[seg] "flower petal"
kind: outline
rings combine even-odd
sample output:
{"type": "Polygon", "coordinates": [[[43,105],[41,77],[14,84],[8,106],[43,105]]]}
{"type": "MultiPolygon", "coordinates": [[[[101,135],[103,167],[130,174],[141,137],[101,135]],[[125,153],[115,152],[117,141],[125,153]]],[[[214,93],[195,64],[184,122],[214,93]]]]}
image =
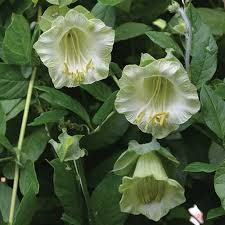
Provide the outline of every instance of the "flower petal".
{"type": "Polygon", "coordinates": [[[117,95],[115,106],[118,112],[124,114],[129,122],[138,126],[143,132],[150,133],[157,138],[162,138],[178,128],[180,124],[185,122],[194,114],[199,110],[200,106],[196,87],[191,83],[186,72],[183,67],[178,61],[171,58],[166,58],[164,59],[156,60],[144,67],[133,65],[126,66],[123,71],[122,77],[119,82],[120,86],[120,90],[117,95]]]}

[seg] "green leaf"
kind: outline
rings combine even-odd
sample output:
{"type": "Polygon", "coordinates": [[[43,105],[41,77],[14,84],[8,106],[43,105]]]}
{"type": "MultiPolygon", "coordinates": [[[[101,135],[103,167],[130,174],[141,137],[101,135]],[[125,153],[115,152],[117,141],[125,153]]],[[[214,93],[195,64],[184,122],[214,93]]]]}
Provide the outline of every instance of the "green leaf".
{"type": "Polygon", "coordinates": [[[104,83],[100,81],[96,82],[92,84],[82,85],[81,88],[82,88],[98,100],[103,102],[109,98],[112,93],[112,91],[110,87],[104,83]]]}
{"type": "Polygon", "coordinates": [[[43,128],[42,128],[35,130],[35,131],[24,139],[23,145],[22,152],[26,154],[26,158],[34,162],[37,160],[44,150],[48,142],[49,138],[47,135],[46,130],[43,128]]]}
{"type": "Polygon", "coordinates": [[[46,31],[51,28],[52,22],[59,16],[63,16],[67,13],[69,9],[66,7],[62,7],[62,8],[58,6],[52,6],[48,7],[40,18],[39,25],[42,31],[46,31]]]}
{"type": "Polygon", "coordinates": [[[129,124],[123,115],[116,113],[115,113],[109,117],[101,126],[97,128],[97,131],[89,135],[84,137],[81,141],[83,147],[84,146],[88,151],[91,150],[95,150],[100,149],[106,146],[114,143],[120,139],[124,134],[128,128],[129,124]]]}
{"type": "MultiPolygon", "coordinates": [[[[10,209],[11,198],[12,192],[12,188],[5,184],[0,182],[0,209],[4,222],[8,222],[9,215],[10,209]]],[[[19,200],[16,196],[16,199],[15,212],[17,212],[19,204],[19,200]]]]}
{"type": "Polygon", "coordinates": [[[207,220],[213,219],[217,218],[221,216],[225,216],[225,210],[221,207],[217,207],[219,208],[210,209],[207,214],[207,220]]]}
{"type": "Polygon", "coordinates": [[[64,209],[65,214],[77,221],[77,224],[82,224],[83,218],[84,218],[83,213],[83,203],[81,195],[78,188],[78,184],[76,178],[76,174],[71,170],[66,169],[66,166],[57,159],[56,159],[50,162],[54,169],[54,176],[53,180],[55,193],[56,195],[59,199],[64,209]]]}
{"type": "Polygon", "coordinates": [[[114,165],[113,170],[113,172],[117,175],[121,176],[126,175],[128,175],[131,169],[134,165],[139,156],[136,152],[127,150],[128,151],[123,152],[120,157],[119,157],[114,165]]]}
{"type": "Polygon", "coordinates": [[[33,2],[32,4],[32,0],[22,0],[18,1],[14,1],[16,2],[13,4],[14,11],[19,14],[22,14],[23,13],[32,6],[33,2]]]}
{"type": "Polygon", "coordinates": [[[41,115],[36,118],[35,118],[33,122],[28,125],[30,126],[36,126],[45,124],[50,123],[59,122],[60,119],[68,114],[68,111],[64,110],[54,110],[52,111],[44,112],[40,114],[41,115]]]}
{"type": "Polygon", "coordinates": [[[216,85],[215,90],[215,94],[216,94],[224,99],[225,99],[225,83],[224,82],[222,83],[218,83],[220,84],[216,85]]]}
{"type": "Polygon", "coordinates": [[[162,146],[158,149],[157,148],[157,152],[162,156],[170,161],[171,161],[177,165],[179,164],[179,162],[176,158],[176,157],[173,156],[169,151],[169,149],[168,151],[165,147],[164,149],[162,146]]]}
{"type": "Polygon", "coordinates": [[[118,41],[130,39],[144,34],[150,30],[152,29],[147,25],[142,23],[131,22],[127,22],[129,23],[125,23],[116,28],[115,33],[115,41],[118,41]]]}
{"type": "Polygon", "coordinates": [[[209,27],[211,31],[214,35],[218,35],[220,36],[224,34],[225,32],[225,14],[224,9],[220,8],[216,9],[204,8],[197,8],[197,10],[203,22],[209,27]]]}
{"type": "Polygon", "coordinates": [[[208,155],[209,161],[211,164],[218,165],[222,163],[225,159],[225,152],[224,147],[223,147],[220,145],[214,142],[213,141],[209,149],[208,155]]]}
{"type": "Polygon", "coordinates": [[[111,95],[103,104],[98,110],[94,116],[92,120],[95,125],[100,125],[107,117],[113,110],[114,108],[114,104],[117,92],[118,91],[116,91],[111,94],[111,95]]]}
{"type": "Polygon", "coordinates": [[[28,85],[27,79],[26,81],[20,73],[19,67],[11,65],[4,64],[0,63],[0,99],[2,100],[7,99],[17,99],[26,96],[28,85]]]}
{"type": "Polygon", "coordinates": [[[3,171],[3,174],[7,179],[12,180],[14,179],[15,166],[15,162],[11,161],[12,162],[8,162],[4,167],[2,173],[3,171]]]}
{"type": "Polygon", "coordinates": [[[5,28],[0,26],[0,56],[1,60],[3,57],[3,53],[2,50],[3,52],[2,47],[3,41],[5,33],[5,28]]]}
{"type": "Polygon", "coordinates": [[[131,8],[129,14],[130,18],[132,15],[132,19],[136,21],[139,20],[143,21],[143,20],[147,22],[145,23],[149,23],[155,20],[156,19],[167,10],[168,5],[171,3],[171,0],[134,0],[131,5],[131,8]]]}
{"type": "Polygon", "coordinates": [[[113,6],[118,4],[124,1],[125,0],[99,0],[97,1],[105,5],[109,5],[113,6]]]}
{"type": "Polygon", "coordinates": [[[6,115],[4,110],[0,102],[0,134],[5,135],[6,129],[6,115]]]}
{"type": "Polygon", "coordinates": [[[92,206],[94,213],[95,218],[98,225],[122,225],[126,222],[127,214],[121,212],[119,206],[119,202],[121,197],[119,191],[118,192],[118,187],[121,182],[121,177],[119,177],[111,173],[106,176],[93,192],[91,199],[92,206]]]}
{"type": "Polygon", "coordinates": [[[0,134],[0,144],[2,145],[8,150],[12,152],[14,152],[13,149],[14,148],[10,143],[9,141],[4,135],[0,134]]]}
{"type": "Polygon", "coordinates": [[[23,99],[12,99],[10,100],[2,100],[1,103],[3,107],[6,114],[6,121],[7,121],[16,117],[20,112],[24,110],[25,104],[25,100],[23,99]]]}
{"type": "Polygon", "coordinates": [[[154,43],[158,45],[162,48],[170,48],[174,49],[177,54],[182,55],[183,55],[183,53],[181,49],[177,43],[174,40],[169,33],[163,32],[150,31],[146,33],[146,34],[154,43]]]}
{"type": "Polygon", "coordinates": [[[38,204],[37,199],[34,192],[32,188],[26,193],[26,194],[23,198],[19,206],[18,211],[16,215],[15,220],[13,224],[14,225],[27,225],[31,224],[32,219],[37,209],[38,204]]]}
{"type": "Polygon", "coordinates": [[[65,94],[64,93],[49,87],[40,86],[36,89],[46,92],[47,97],[51,101],[48,103],[52,104],[51,103],[58,105],[71,111],[78,115],[81,118],[89,125],[90,125],[90,119],[88,114],[84,107],[76,100],[69,96],[65,94]]]}
{"type": "Polygon", "coordinates": [[[203,23],[200,16],[195,8],[191,6],[188,12],[192,24],[193,36],[192,45],[192,49],[191,56],[192,54],[191,67],[191,79],[194,84],[198,87],[202,87],[200,86],[212,78],[216,70],[217,66],[217,52],[218,50],[216,42],[208,26],[203,23]]]}
{"type": "Polygon", "coordinates": [[[114,27],[116,18],[116,12],[115,7],[113,7],[109,5],[105,5],[99,2],[93,7],[93,9],[91,11],[92,15],[99,19],[103,21],[107,26],[114,27]]]}
{"type": "Polygon", "coordinates": [[[223,209],[225,209],[225,191],[224,193],[225,187],[225,160],[221,165],[216,171],[214,179],[214,184],[215,190],[221,201],[221,206],[222,204],[223,209]]]}
{"type": "Polygon", "coordinates": [[[20,173],[19,184],[20,190],[23,195],[24,195],[31,189],[33,190],[35,194],[38,194],[39,190],[39,184],[37,178],[36,172],[35,169],[34,164],[31,160],[27,161],[25,167],[23,168],[22,169],[20,173]]]}
{"type": "Polygon", "coordinates": [[[30,40],[31,42],[30,28],[28,23],[26,19],[21,15],[19,15],[13,14],[11,23],[7,28],[5,32],[5,36],[3,42],[3,53],[4,59],[7,63],[18,64],[25,64],[29,62],[31,58],[31,45],[30,40]]]}
{"type": "Polygon", "coordinates": [[[185,167],[184,171],[189,172],[201,172],[210,173],[215,172],[218,167],[218,166],[212,164],[200,162],[194,162],[189,164],[185,167]]]}
{"type": "Polygon", "coordinates": [[[203,117],[207,125],[212,131],[216,133],[218,137],[222,139],[224,138],[225,130],[225,113],[224,115],[225,109],[225,102],[220,97],[215,94],[211,88],[205,85],[202,88],[200,96],[201,96],[201,100],[202,108],[201,107],[203,117]]]}

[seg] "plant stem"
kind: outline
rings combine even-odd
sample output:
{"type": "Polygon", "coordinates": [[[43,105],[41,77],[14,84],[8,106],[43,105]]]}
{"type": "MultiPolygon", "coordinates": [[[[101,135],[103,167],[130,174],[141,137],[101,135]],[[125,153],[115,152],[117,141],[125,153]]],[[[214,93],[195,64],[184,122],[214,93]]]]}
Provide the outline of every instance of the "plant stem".
{"type": "Polygon", "coordinates": [[[8,157],[2,158],[1,157],[0,162],[2,162],[14,159],[14,157],[10,156],[12,157],[8,157]]]}
{"type": "MultiPolygon", "coordinates": [[[[34,82],[36,74],[37,69],[36,66],[33,70],[31,78],[29,83],[26,100],[23,116],[22,121],[19,137],[17,148],[17,160],[20,161],[20,155],[22,148],[24,138],[27,122],[29,111],[32,94],[34,82]]],[[[17,163],[15,163],[15,167],[14,178],[12,195],[11,202],[9,219],[9,223],[7,224],[12,225],[13,223],[13,222],[15,207],[17,193],[19,177],[19,167],[17,163]]]]}
{"type": "Polygon", "coordinates": [[[112,77],[117,86],[119,87],[119,82],[118,78],[114,75],[112,75],[112,77]]]}
{"type": "Polygon", "coordinates": [[[192,43],[192,28],[191,23],[188,17],[184,8],[179,7],[177,10],[177,11],[180,15],[184,21],[185,25],[185,37],[186,41],[185,46],[185,64],[186,70],[190,77],[190,59],[192,43]]]}
{"type": "Polygon", "coordinates": [[[87,208],[88,212],[89,224],[91,225],[95,225],[94,218],[92,211],[90,198],[89,193],[87,188],[87,184],[84,172],[83,166],[80,159],[76,160],[73,160],[74,164],[77,175],[78,176],[81,187],[83,193],[87,208]]]}

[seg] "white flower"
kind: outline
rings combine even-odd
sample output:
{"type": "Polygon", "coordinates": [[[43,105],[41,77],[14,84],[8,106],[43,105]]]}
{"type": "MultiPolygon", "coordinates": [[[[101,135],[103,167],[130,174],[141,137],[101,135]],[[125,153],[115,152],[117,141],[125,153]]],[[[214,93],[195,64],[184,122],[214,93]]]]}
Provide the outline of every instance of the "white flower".
{"type": "Polygon", "coordinates": [[[111,28],[106,26],[101,20],[92,17],[88,14],[79,12],[75,9],[71,9],[65,16],[58,16],[53,22],[51,28],[42,34],[34,45],[34,47],[44,64],[49,69],[49,73],[56,88],[60,88],[64,86],[71,87],[75,87],[81,84],[89,84],[107,77],[109,70],[109,64],[111,60],[111,53],[114,40],[114,32],[111,28]]]}
{"type": "Polygon", "coordinates": [[[188,209],[188,210],[191,215],[190,219],[189,221],[195,225],[199,225],[204,223],[203,214],[199,209],[197,206],[198,205],[194,205],[193,207],[188,209]]]}
{"type": "Polygon", "coordinates": [[[179,61],[174,57],[166,57],[166,58],[153,61],[151,57],[147,58],[145,53],[144,57],[146,62],[149,60],[148,64],[141,62],[141,64],[146,66],[129,65],[124,68],[121,79],[119,80],[120,90],[117,95],[115,106],[118,112],[125,114],[127,120],[133,124],[136,124],[143,132],[150,133],[157,138],[163,138],[176,129],[190,118],[194,114],[198,112],[200,105],[196,87],[189,80],[188,75],[179,61]]]}
{"type": "Polygon", "coordinates": [[[120,202],[120,207],[122,212],[130,213],[136,215],[142,214],[154,221],[158,221],[169,212],[169,210],[185,202],[184,190],[182,186],[175,180],[168,178],[168,177],[160,159],[159,159],[155,153],[150,152],[139,156],[133,176],[133,177],[124,176],[121,185],[119,186],[119,190],[122,194],[122,198],[120,202]]]}

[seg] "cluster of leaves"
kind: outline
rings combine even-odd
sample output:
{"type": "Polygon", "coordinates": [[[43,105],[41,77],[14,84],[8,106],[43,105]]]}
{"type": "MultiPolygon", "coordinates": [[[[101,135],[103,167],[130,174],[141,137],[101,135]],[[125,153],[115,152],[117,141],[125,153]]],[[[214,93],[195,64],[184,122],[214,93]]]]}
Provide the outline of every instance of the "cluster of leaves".
{"type": "MultiPolygon", "coordinates": [[[[140,53],[149,53],[156,58],[164,57],[166,48],[172,48],[179,59],[184,62],[184,24],[179,15],[168,13],[167,8],[171,2],[167,0],[105,0],[93,1],[54,0],[42,1],[20,0],[0,0],[0,176],[6,178],[6,182],[0,181],[0,225],[8,224],[13,184],[15,162],[20,166],[19,190],[16,201],[14,225],[39,224],[69,224],[80,225],[89,223],[81,189],[76,176],[74,165],[69,162],[63,163],[48,143],[50,139],[56,139],[65,127],[71,135],[79,134],[84,135],[80,144],[89,153],[81,163],[84,167],[89,191],[91,195],[90,202],[96,225],[102,225],[151,224],[155,223],[141,216],[134,217],[120,212],[119,205],[120,196],[118,188],[122,178],[110,172],[118,156],[126,149],[129,140],[136,140],[141,143],[149,142],[152,136],[144,134],[135,126],[129,124],[123,115],[117,113],[113,107],[118,88],[112,77],[121,78],[121,69],[125,64],[139,63],[140,53]],[[38,5],[45,11],[51,4],[57,4],[55,11],[63,14],[64,6],[73,7],[80,4],[90,10],[93,15],[115,29],[116,36],[109,78],[95,83],[71,89],[65,88],[58,91],[53,87],[46,68],[42,65],[32,47],[41,32],[37,22],[38,5]],[[19,159],[17,144],[29,81],[34,67],[38,69],[32,98],[26,134],[19,159]]],[[[161,141],[162,146],[169,146],[171,151],[181,162],[176,171],[176,176],[186,189],[187,202],[182,206],[176,208],[162,220],[162,224],[188,224],[188,216],[185,209],[195,203],[207,213],[206,225],[223,224],[225,213],[225,92],[224,74],[225,64],[224,58],[225,44],[225,12],[221,1],[195,0],[187,12],[192,25],[193,36],[190,68],[191,80],[198,88],[201,104],[201,111],[173,134],[161,141]]],[[[44,14],[41,20],[52,21],[50,17],[44,14]]]]}

